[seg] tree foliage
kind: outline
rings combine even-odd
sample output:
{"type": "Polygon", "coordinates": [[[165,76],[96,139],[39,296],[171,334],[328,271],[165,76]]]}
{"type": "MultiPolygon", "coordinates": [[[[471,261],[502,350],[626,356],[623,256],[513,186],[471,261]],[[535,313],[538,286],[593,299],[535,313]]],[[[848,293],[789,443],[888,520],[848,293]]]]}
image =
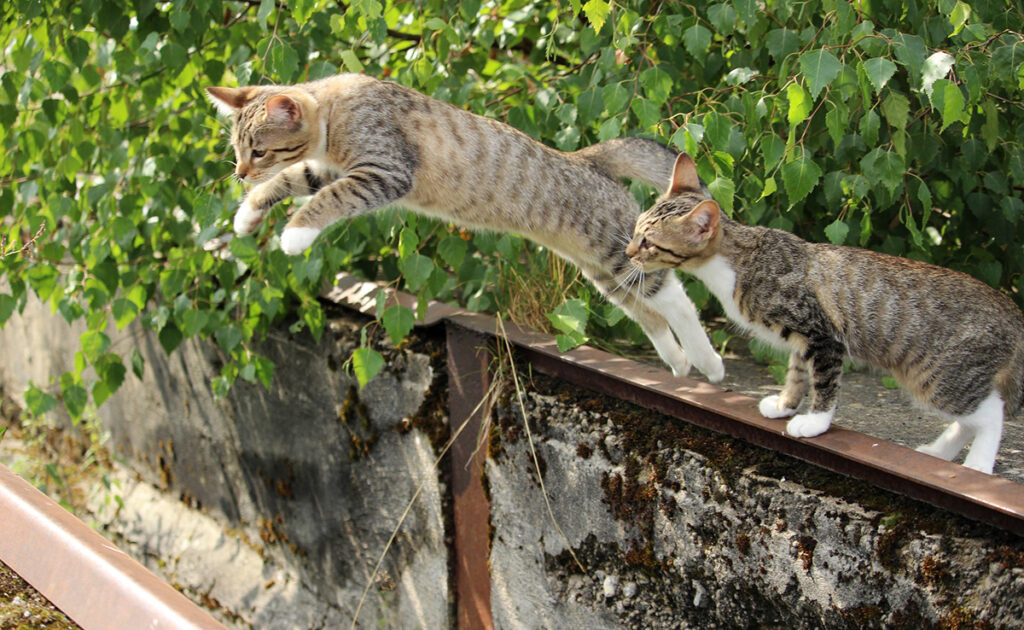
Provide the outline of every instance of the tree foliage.
{"type": "MultiPolygon", "coordinates": [[[[698,170],[726,211],[744,221],[789,229],[806,238],[858,245],[961,269],[1011,293],[1021,303],[1024,164],[1024,12],[1011,0],[976,1],[779,0],[676,3],[625,1],[424,0],[420,2],[223,0],[41,2],[13,0],[2,5],[0,61],[0,237],[0,325],[24,306],[30,291],[70,321],[86,321],[74,370],[30,390],[25,398],[38,414],[62,402],[74,417],[110,396],[131,372],[142,374],[142,358],[115,354],[107,330],[138,321],[155,332],[167,353],[194,336],[212,339],[229,359],[213,388],[222,393],[238,378],[270,384],[274,365],[254,352],[255,343],[281,322],[319,336],[325,323],[317,291],[340,268],[396,284],[421,298],[454,300],[474,309],[501,309],[510,300],[501,278],[532,274],[548,256],[514,235],[475,233],[391,209],[334,227],[305,255],[288,258],[276,245],[287,205],[277,208],[261,232],[215,249],[244,191],[232,178],[226,127],[202,95],[206,85],[300,82],[350,70],[389,78],[461,107],[501,120],[566,151],[611,138],[646,133],[698,157],[698,170]]],[[[636,327],[581,282],[559,294],[548,318],[566,348],[591,337],[643,340],[636,327]]],[[[414,323],[411,310],[381,305],[379,323],[397,341],[414,323]]],[[[351,361],[362,382],[382,367],[379,355],[365,347],[351,361]]],[[[692,297],[705,307],[708,292],[690,283],[692,297]]]]}

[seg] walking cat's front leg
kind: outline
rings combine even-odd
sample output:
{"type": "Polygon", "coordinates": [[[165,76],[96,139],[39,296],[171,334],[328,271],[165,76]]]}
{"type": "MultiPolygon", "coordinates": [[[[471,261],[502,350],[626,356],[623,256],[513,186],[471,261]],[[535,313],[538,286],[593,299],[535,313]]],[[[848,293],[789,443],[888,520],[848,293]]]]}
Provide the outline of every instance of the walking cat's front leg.
{"type": "Polygon", "coordinates": [[[266,214],[277,203],[291,197],[312,195],[336,178],[336,174],[330,169],[318,163],[303,162],[286,168],[269,180],[253,187],[237,210],[234,219],[234,232],[239,235],[249,234],[255,231],[266,214]]]}

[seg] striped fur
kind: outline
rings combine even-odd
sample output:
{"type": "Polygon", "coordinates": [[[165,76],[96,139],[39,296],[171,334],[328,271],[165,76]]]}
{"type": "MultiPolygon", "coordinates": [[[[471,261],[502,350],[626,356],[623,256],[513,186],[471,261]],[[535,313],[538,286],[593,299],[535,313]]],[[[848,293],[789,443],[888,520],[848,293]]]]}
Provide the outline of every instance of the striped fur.
{"type": "Polygon", "coordinates": [[[890,371],[914,398],[953,423],[936,441],[920,450],[951,460],[973,438],[965,465],[991,473],[1002,430],[1003,415],[1017,413],[1024,405],[1024,317],[1010,298],[969,275],[919,262],[855,248],[809,243],[781,230],[744,226],[727,218],[717,205],[695,192],[696,172],[689,156],[680,156],[671,192],[640,217],[628,253],[643,269],[679,268],[703,280],[720,301],[731,319],[761,338],[793,352],[783,392],[761,401],[760,411],[767,417],[792,416],[807,392],[811,394],[808,412],[792,417],[786,431],[801,438],[827,431],[837,404],[844,357],[890,371]]]}
{"type": "Polygon", "coordinates": [[[623,252],[640,209],[619,178],[638,178],[660,188],[671,176],[674,154],[657,142],[638,138],[607,141],[573,153],[564,153],[543,145],[504,123],[470,113],[398,85],[359,74],[345,74],[307,84],[242,88],[207,88],[219,108],[235,112],[233,140],[239,178],[255,184],[235,215],[236,233],[254,232],[271,206],[289,197],[313,195],[291,218],[281,236],[282,249],[291,255],[305,249],[330,223],[395,204],[466,227],[522,234],[573,262],[596,287],[639,323],[676,374],[687,374],[691,361],[712,380],[720,380],[725,372],[675,274],[666,270],[639,275],[623,252]],[[666,303],[673,304],[667,315],[659,309],[666,303]]]}

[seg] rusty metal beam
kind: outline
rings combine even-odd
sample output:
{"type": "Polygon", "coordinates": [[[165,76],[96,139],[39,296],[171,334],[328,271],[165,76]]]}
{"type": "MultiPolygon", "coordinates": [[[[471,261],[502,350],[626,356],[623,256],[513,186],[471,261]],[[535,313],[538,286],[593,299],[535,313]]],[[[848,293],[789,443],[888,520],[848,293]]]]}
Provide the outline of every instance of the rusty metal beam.
{"type": "Polygon", "coordinates": [[[224,630],[224,626],[207,613],[35,488],[0,464],[0,558],[58,608],[86,630],[150,629],[167,628],[178,630],[224,630]]]}
{"type": "MultiPolygon", "coordinates": [[[[506,336],[533,365],[542,372],[712,430],[731,435],[757,445],[772,449],[839,473],[867,480],[885,489],[914,498],[1024,536],[1024,485],[934,458],[896,444],[834,425],[823,435],[808,439],[792,438],[784,433],[785,421],[766,419],[757,412],[757,400],[700,381],[673,377],[667,370],[639,363],[586,346],[562,353],[551,336],[505,323],[506,336]]],[[[483,335],[499,335],[494,317],[462,311],[447,305],[431,303],[423,325],[443,323],[483,335]]],[[[348,291],[375,292],[376,284],[345,278],[348,291]]],[[[375,311],[348,299],[341,302],[371,315],[375,311]]],[[[390,299],[411,301],[399,293],[390,299]]]]}
{"type": "Polygon", "coordinates": [[[483,435],[486,406],[480,403],[488,396],[491,354],[488,348],[489,337],[458,327],[447,327],[447,355],[449,375],[449,425],[453,434],[458,431],[450,451],[454,516],[454,572],[457,627],[461,630],[494,630],[490,603],[491,589],[489,569],[490,541],[490,504],[482,483],[487,452],[487,435],[483,435]]]}

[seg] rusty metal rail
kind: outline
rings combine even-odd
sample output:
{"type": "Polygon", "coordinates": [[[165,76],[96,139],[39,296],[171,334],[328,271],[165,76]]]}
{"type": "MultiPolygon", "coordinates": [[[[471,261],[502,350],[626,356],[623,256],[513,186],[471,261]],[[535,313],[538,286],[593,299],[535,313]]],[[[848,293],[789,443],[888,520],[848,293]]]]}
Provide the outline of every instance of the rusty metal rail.
{"type": "MultiPolygon", "coordinates": [[[[1024,536],[1024,485],[937,459],[896,444],[835,425],[822,436],[801,440],[784,434],[784,422],[763,418],[757,411],[757,400],[702,382],[673,376],[667,371],[585,346],[562,353],[552,337],[507,323],[504,328],[507,338],[538,371],[664,414],[786,454],[842,474],[863,479],[883,488],[1024,536]]],[[[421,325],[445,324],[475,335],[498,336],[495,318],[435,303],[430,305],[421,325]]],[[[372,316],[376,309],[375,296],[381,286],[342,275],[335,288],[324,296],[372,316]]],[[[390,290],[389,303],[398,303],[415,308],[415,297],[390,290]]]]}
{"type": "Polygon", "coordinates": [[[191,630],[224,630],[224,626],[206,612],[7,468],[0,464],[0,558],[53,604],[86,630],[160,629],[191,630]]]}

